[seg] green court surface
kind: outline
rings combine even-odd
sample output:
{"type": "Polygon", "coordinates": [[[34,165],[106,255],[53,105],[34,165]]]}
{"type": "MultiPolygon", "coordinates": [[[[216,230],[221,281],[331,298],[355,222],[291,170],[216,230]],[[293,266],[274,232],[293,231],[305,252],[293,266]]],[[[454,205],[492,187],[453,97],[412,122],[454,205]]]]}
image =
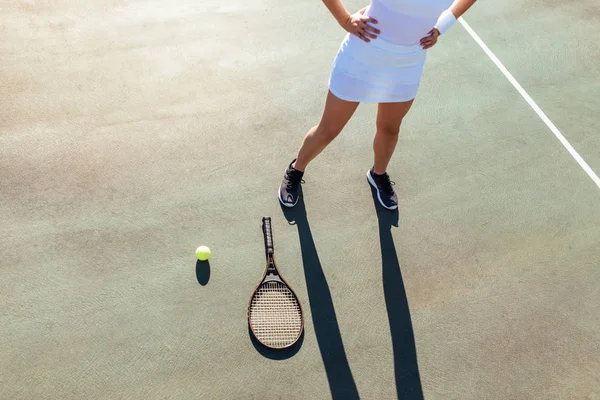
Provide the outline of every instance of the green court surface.
{"type": "MultiPolygon", "coordinates": [[[[0,399],[434,399],[600,399],[600,189],[591,175],[600,171],[600,44],[600,2],[596,0],[556,3],[528,0],[477,2],[464,18],[577,152],[572,154],[459,22],[429,53],[420,93],[404,124],[389,171],[401,202],[397,213],[378,207],[365,175],[371,164],[376,104],[362,104],[342,134],[306,170],[302,204],[284,211],[277,200],[277,188],[306,131],[320,119],[332,60],[344,34],[321,2],[140,0],[11,2],[0,5],[0,86],[3,94],[0,107],[0,399]],[[261,217],[272,216],[276,260],[283,275],[300,297],[305,313],[305,333],[299,345],[283,353],[267,352],[250,339],[246,318],[247,302],[265,267],[261,217]],[[196,262],[194,251],[202,243],[213,250],[209,265],[196,262]],[[590,168],[587,174],[575,154],[590,168]]],[[[367,4],[353,1],[343,3],[352,12],[367,4]]]]}

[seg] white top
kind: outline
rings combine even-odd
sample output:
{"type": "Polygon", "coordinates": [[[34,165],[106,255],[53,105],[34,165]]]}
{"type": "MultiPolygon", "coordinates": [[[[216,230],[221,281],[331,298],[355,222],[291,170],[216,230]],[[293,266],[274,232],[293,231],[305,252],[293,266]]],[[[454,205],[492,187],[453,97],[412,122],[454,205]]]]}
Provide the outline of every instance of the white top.
{"type": "Polygon", "coordinates": [[[381,31],[376,40],[383,40],[394,44],[409,45],[407,46],[418,44],[421,38],[427,36],[428,32],[433,28],[441,14],[452,5],[453,0],[372,0],[364,15],[369,16],[377,20],[379,24],[370,24],[381,31]]]}

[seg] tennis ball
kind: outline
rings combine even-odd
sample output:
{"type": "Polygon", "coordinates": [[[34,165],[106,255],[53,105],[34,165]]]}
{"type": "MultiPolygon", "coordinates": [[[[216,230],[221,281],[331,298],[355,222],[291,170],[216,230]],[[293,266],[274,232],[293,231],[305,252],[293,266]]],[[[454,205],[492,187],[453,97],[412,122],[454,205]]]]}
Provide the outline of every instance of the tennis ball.
{"type": "Polygon", "coordinates": [[[196,255],[199,260],[203,261],[207,261],[211,254],[210,249],[206,246],[199,246],[196,251],[196,255]]]}

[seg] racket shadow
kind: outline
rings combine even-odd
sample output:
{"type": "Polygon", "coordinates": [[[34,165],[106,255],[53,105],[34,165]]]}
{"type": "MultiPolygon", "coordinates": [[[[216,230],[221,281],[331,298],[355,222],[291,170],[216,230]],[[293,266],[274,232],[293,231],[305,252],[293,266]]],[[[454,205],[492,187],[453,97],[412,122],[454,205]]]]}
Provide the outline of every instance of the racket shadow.
{"type": "Polygon", "coordinates": [[[304,338],[304,330],[301,334],[297,342],[293,345],[288,348],[279,350],[273,349],[268,348],[262,345],[255,337],[252,333],[250,326],[248,326],[248,333],[250,337],[251,341],[257,352],[267,358],[274,360],[282,360],[290,358],[294,356],[298,352],[302,345],[304,338]]]}
{"type": "Polygon", "coordinates": [[[337,320],[330,290],[320,262],[309,224],[303,199],[302,189],[300,187],[300,198],[296,206],[292,208],[288,208],[280,204],[284,215],[290,224],[295,225],[298,230],[302,258],[311,314],[316,337],[319,348],[326,372],[332,398],[342,400],[359,399],[356,383],[353,378],[343,344],[340,330],[337,320]]]}
{"type": "Polygon", "coordinates": [[[398,210],[391,211],[386,209],[379,204],[375,189],[371,187],[373,198],[378,219],[382,262],[382,275],[384,294],[392,341],[396,390],[399,399],[424,399],[418,366],[416,347],[409,307],[397,254],[392,234],[392,227],[399,227],[399,215],[398,210]]]}

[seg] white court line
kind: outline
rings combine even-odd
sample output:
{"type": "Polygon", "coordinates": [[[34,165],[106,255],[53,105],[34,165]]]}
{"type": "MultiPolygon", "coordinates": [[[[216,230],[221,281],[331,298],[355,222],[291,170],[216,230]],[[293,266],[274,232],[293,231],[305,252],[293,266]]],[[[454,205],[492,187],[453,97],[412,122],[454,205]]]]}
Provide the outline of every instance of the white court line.
{"type": "Polygon", "coordinates": [[[600,179],[578,153],[574,149],[557,128],[511,74],[477,34],[462,17],[458,19],[467,31],[496,65],[532,108],[545,123],[563,145],[575,159],[592,180],[596,183],[599,189],[600,187],[600,179]]]}

